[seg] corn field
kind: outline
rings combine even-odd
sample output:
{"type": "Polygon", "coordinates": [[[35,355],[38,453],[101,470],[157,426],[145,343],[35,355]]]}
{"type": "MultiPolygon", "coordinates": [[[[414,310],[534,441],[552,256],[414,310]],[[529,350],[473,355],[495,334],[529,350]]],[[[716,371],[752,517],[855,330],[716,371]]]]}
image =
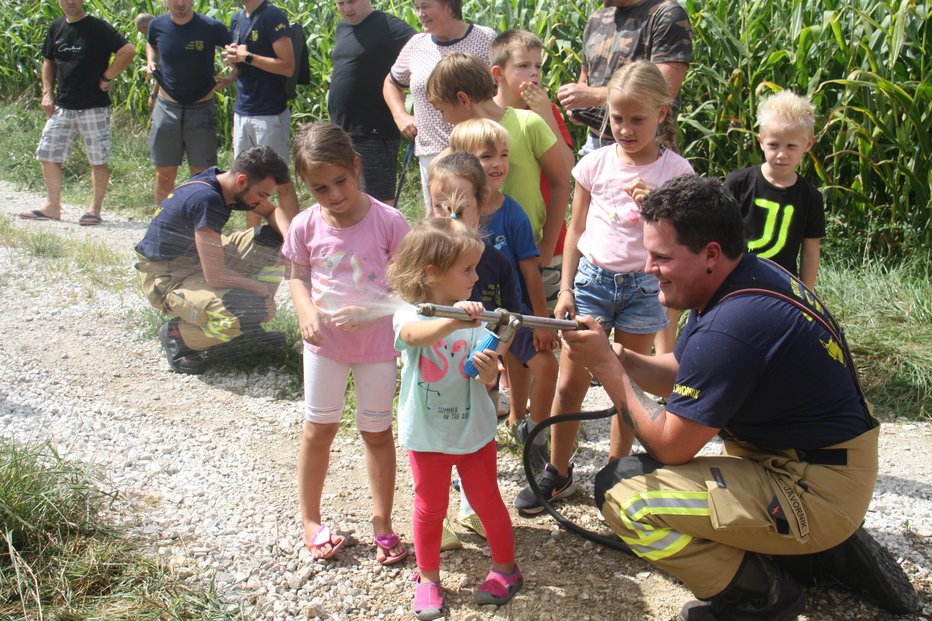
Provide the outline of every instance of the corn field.
{"type": "MultiPolygon", "coordinates": [[[[810,97],[818,112],[817,141],[801,172],[823,190],[829,223],[828,246],[860,261],[929,257],[932,226],[930,154],[932,150],[932,87],[929,63],[929,3],[912,0],[681,0],[690,16],[694,40],[694,59],[681,91],[680,149],[699,173],[717,176],[762,161],[755,140],[754,112],[762,96],[785,87],[810,97]]],[[[499,29],[522,27],[536,33],[545,45],[545,83],[553,94],[559,85],[578,78],[581,36],[588,14],[602,4],[549,0],[463,0],[466,20],[499,29]]],[[[0,96],[39,95],[40,50],[48,22],[62,13],[53,0],[8,0],[0,5],[0,29],[7,34],[0,41],[0,96]]],[[[333,32],[338,19],[333,0],[275,0],[293,20],[302,24],[309,38],[312,79],[291,105],[296,121],[325,118],[333,32]]],[[[137,12],[164,13],[161,0],[109,3],[85,0],[87,11],[110,22],[136,44],[141,56],[125,76],[116,81],[114,104],[142,122],[148,115],[143,39],[132,26],[137,12]]],[[[227,23],[240,4],[231,0],[195,3],[195,9],[227,23]]],[[[398,0],[373,4],[418,27],[412,4],[398,0]]],[[[230,136],[233,91],[229,90],[219,97],[224,136],[230,136]]]]}

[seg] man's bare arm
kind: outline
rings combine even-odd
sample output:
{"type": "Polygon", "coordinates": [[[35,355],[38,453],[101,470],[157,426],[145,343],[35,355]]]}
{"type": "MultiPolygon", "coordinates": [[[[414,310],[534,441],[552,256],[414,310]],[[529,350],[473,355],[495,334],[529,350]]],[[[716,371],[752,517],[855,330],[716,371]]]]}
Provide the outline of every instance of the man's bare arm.
{"type": "Polygon", "coordinates": [[[622,422],[631,428],[638,440],[653,457],[662,463],[672,465],[684,463],[693,458],[698,452],[719,430],[699,424],[663,410],[652,412],[642,405],[638,398],[633,384],[617,355],[610,347],[602,329],[591,317],[576,317],[587,327],[581,330],[564,332],[563,337],[569,356],[575,361],[584,365],[599,381],[617,409],[622,422]]]}
{"type": "Polygon", "coordinates": [[[54,88],[57,71],[57,66],[54,60],[45,58],[43,61],[41,74],[42,86],[42,93],[41,104],[48,119],[50,117],[54,108],[54,88]]]}
{"type": "Polygon", "coordinates": [[[682,84],[688,69],[688,63],[656,63],[656,65],[665,78],[672,97],[675,100],[678,96],[682,84]]]}

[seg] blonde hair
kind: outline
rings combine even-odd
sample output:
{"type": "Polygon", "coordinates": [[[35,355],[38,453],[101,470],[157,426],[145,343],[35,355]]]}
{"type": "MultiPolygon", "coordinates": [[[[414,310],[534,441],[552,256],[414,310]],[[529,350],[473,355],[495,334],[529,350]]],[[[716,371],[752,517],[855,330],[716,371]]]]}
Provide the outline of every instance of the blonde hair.
{"type": "Polygon", "coordinates": [[[437,64],[428,78],[426,89],[426,99],[433,105],[440,103],[452,103],[457,101],[457,94],[463,91],[473,102],[481,102],[489,100],[495,95],[497,86],[491,74],[491,69],[485,62],[475,55],[461,52],[453,52],[443,57],[437,64]]]}
{"type": "Polygon", "coordinates": [[[510,144],[510,135],[507,129],[498,123],[489,119],[477,118],[464,121],[455,125],[449,139],[450,149],[454,151],[464,151],[472,154],[487,149],[509,148],[510,144]]]}
{"type": "MultiPolygon", "coordinates": [[[[623,96],[635,98],[646,106],[659,110],[663,105],[668,107],[667,113],[659,128],[659,140],[662,145],[676,152],[676,128],[670,107],[673,101],[666,79],[654,63],[644,60],[638,60],[624,65],[613,74],[607,86],[609,90],[618,90],[623,96]]],[[[610,115],[605,115],[607,124],[610,115]]]]}
{"type": "MultiPolygon", "coordinates": [[[[442,184],[448,182],[453,178],[461,178],[469,183],[473,191],[473,195],[476,199],[481,217],[484,211],[489,194],[488,182],[487,177],[477,157],[471,153],[463,151],[455,151],[451,148],[443,151],[432,161],[428,168],[428,189],[435,184],[442,184]]],[[[464,197],[459,196],[454,192],[450,197],[433,206],[441,209],[451,217],[461,217],[467,204],[464,197]]]]}
{"type": "Polygon", "coordinates": [[[422,221],[406,234],[386,269],[386,275],[390,288],[398,297],[413,304],[429,301],[430,284],[427,278],[427,267],[432,266],[442,274],[450,270],[461,254],[469,250],[485,247],[478,232],[469,228],[460,221],[449,218],[430,218],[422,221]]]}
{"type": "Polygon", "coordinates": [[[539,38],[531,32],[520,29],[509,29],[496,36],[490,46],[489,52],[491,65],[505,68],[515,52],[523,50],[542,50],[542,44],[539,38]]]}
{"type": "Polygon", "coordinates": [[[758,106],[757,123],[761,133],[769,129],[794,129],[807,131],[810,137],[813,133],[815,122],[815,108],[808,100],[787,89],[778,92],[764,99],[758,106]]]}
{"type": "Polygon", "coordinates": [[[358,153],[354,150],[350,136],[338,125],[326,122],[313,122],[302,125],[297,131],[292,147],[292,155],[296,174],[303,179],[315,168],[326,166],[339,166],[349,170],[358,183],[359,179],[356,170],[356,163],[359,157],[358,153]]]}

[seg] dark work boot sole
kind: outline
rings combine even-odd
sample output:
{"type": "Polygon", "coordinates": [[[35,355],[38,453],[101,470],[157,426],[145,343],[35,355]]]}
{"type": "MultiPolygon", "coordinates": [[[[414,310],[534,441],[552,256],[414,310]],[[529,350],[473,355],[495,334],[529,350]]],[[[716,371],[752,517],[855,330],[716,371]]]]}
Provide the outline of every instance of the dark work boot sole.
{"type": "Polygon", "coordinates": [[[179,320],[175,319],[163,324],[157,332],[167,360],[172,370],[178,373],[190,375],[199,375],[205,372],[207,364],[202,355],[198,352],[188,349],[181,340],[172,335],[172,327],[179,320]]]}
{"type": "Polygon", "coordinates": [[[848,540],[833,549],[814,555],[814,572],[817,583],[827,580],[838,582],[858,592],[869,594],[883,610],[899,615],[906,614],[914,611],[918,608],[919,600],[917,593],[902,569],[896,562],[890,553],[861,526],[848,540]]]}
{"type": "Polygon", "coordinates": [[[785,608],[778,612],[769,612],[759,616],[733,616],[726,613],[718,614],[712,609],[712,605],[708,602],[700,600],[689,600],[680,611],[679,621],[730,621],[740,619],[756,619],[760,621],[795,621],[799,615],[805,613],[806,603],[806,596],[804,591],[800,588],[793,601],[785,603],[785,608]]]}
{"type": "Polygon", "coordinates": [[[284,351],[285,345],[285,336],[280,332],[268,332],[263,330],[256,332],[244,334],[228,342],[217,345],[205,350],[204,355],[205,359],[212,362],[230,360],[277,351],[284,351]]]}

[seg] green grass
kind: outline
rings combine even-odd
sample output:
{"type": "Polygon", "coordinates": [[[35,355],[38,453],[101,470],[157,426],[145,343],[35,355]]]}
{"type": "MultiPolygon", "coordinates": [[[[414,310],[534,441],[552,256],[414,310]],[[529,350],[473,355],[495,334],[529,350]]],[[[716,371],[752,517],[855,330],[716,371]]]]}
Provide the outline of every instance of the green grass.
{"type": "Polygon", "coordinates": [[[929,274],[929,257],[896,267],[873,265],[867,268],[826,265],[819,273],[817,291],[829,305],[844,328],[867,396],[883,419],[932,420],[932,295],[929,274]]]}
{"type": "Polygon", "coordinates": [[[103,621],[146,620],[197,620],[242,618],[238,612],[229,612],[212,589],[206,590],[182,584],[158,561],[143,555],[139,538],[133,538],[123,529],[107,522],[102,516],[121,506],[116,492],[90,467],[63,460],[48,444],[27,446],[4,441],[0,443],[0,617],[61,620],[98,619],[103,621]]]}
{"type": "Polygon", "coordinates": [[[15,224],[8,216],[0,215],[0,246],[19,249],[37,261],[22,262],[22,269],[33,271],[38,274],[67,273],[78,278],[87,298],[93,299],[99,291],[104,290],[120,294],[138,291],[134,273],[128,269],[130,262],[127,254],[116,251],[107,245],[87,239],[78,239],[62,236],[53,232],[15,224]]]}

